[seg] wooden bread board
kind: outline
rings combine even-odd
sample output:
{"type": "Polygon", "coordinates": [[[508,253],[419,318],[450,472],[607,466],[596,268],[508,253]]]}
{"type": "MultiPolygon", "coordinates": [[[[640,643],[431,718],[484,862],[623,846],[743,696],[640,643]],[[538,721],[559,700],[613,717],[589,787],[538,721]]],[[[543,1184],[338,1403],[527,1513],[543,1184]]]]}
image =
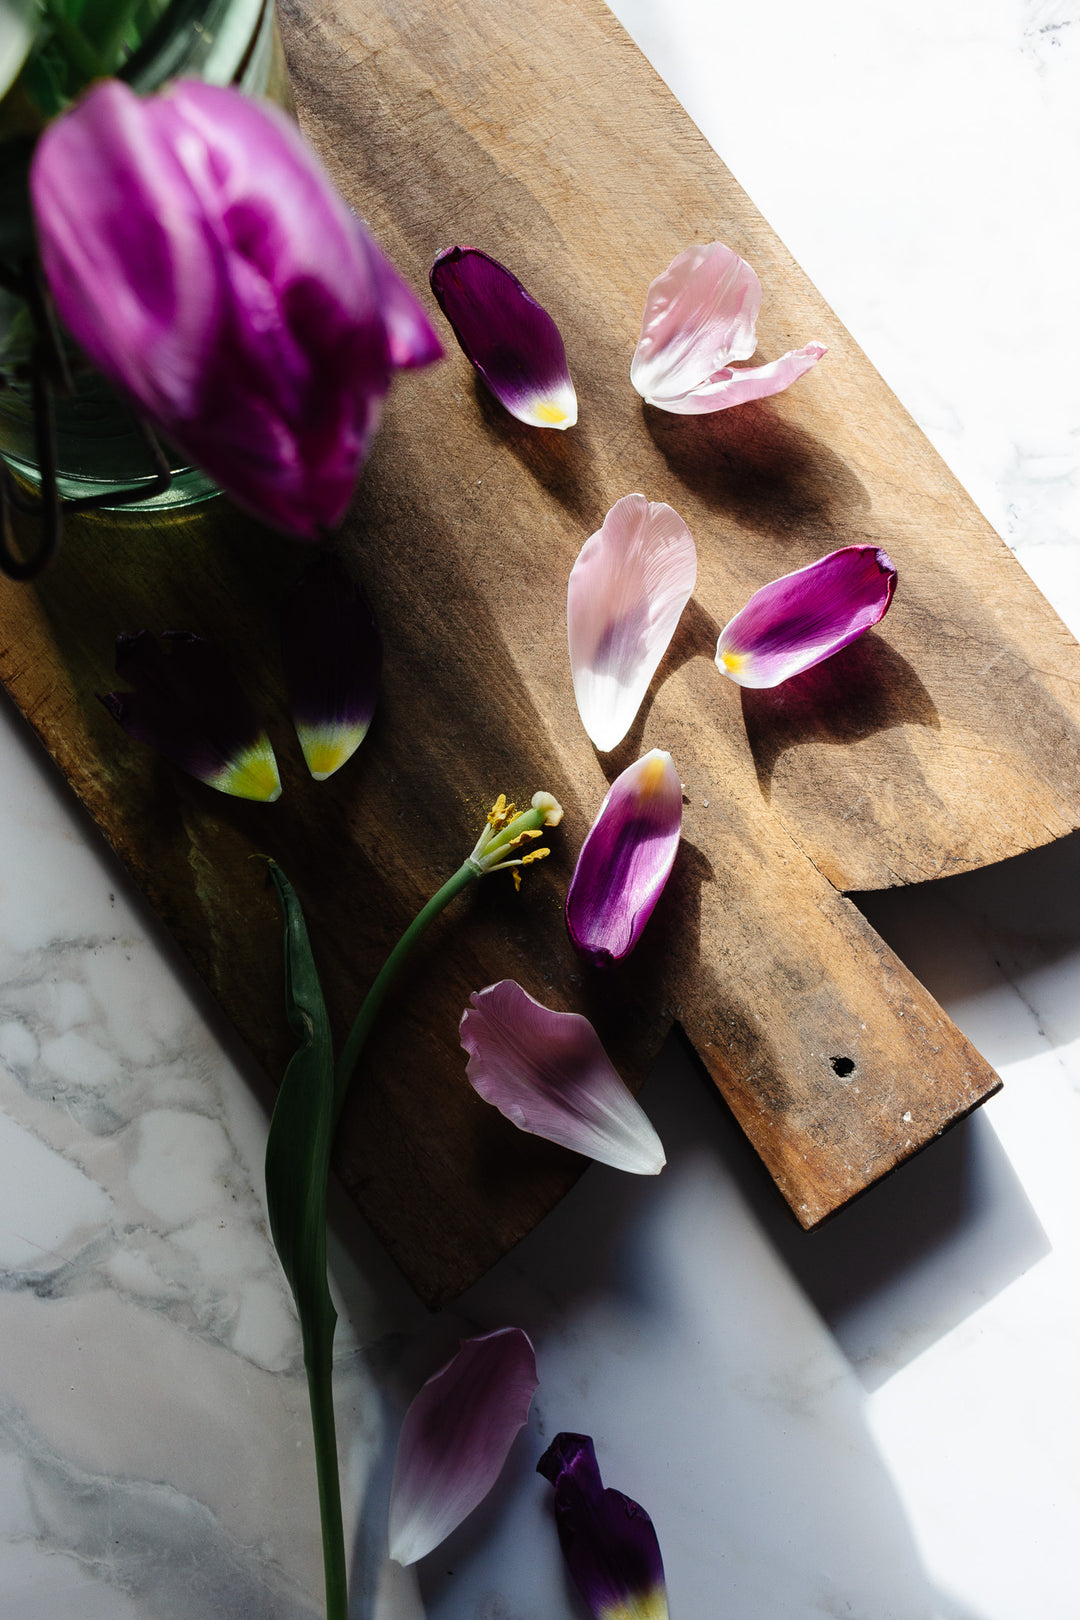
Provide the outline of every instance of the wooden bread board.
{"type": "Polygon", "coordinates": [[[516,1131],[469,1090],[456,1025],[472,990],[511,976],[549,1005],[586,1011],[635,1088],[677,1018],[802,1224],[812,1228],[995,1091],[997,1078],[844,895],[980,867],[1075,829],[1080,792],[1080,649],[599,0],[338,0],[284,0],[281,20],[300,119],[345,194],[422,296],[431,259],[454,241],[478,245],[508,265],[560,323],[582,406],[579,426],[564,436],[519,426],[484,392],[448,334],[445,363],[399,380],[340,546],[372,597],[387,646],[381,705],[361,754],[325,785],[307,779],[285,707],[277,645],[278,601],[306,554],[220,503],[152,526],[114,516],[73,522],[58,566],[35,588],[0,592],[0,674],[47,748],[268,1072],[278,1075],[291,1047],[283,1012],[279,918],[251,853],[274,854],[301,893],[339,1033],[400,930],[469,850],[494,795],[554,791],[567,809],[550,861],[532,869],[518,896],[507,878],[484,880],[440,920],[377,1030],[344,1116],[336,1162],[343,1182],[422,1296],[434,1304],[459,1292],[534,1225],[581,1171],[580,1159],[516,1131]],[[699,586],[629,738],[612,756],[597,755],[576,716],[565,644],[565,585],[573,558],[615,500],[633,490],[676,507],[698,541],[699,586]],[[764,285],[760,357],[821,339],[831,351],[813,373],[778,398],[695,419],[645,408],[627,379],[647,285],[683,247],[719,237],[752,262],[764,285]],[[192,628],[226,644],[275,741],[286,791],[272,808],[227,799],[180,775],[122,736],[95,697],[110,688],[117,630],[192,628]],[[684,839],[669,886],[635,955],[606,975],[589,969],[568,946],[561,906],[577,852],[612,776],[652,746],[671,750],[685,787],[684,839]],[[898,598],[882,626],[810,674],[772,692],[739,692],[712,665],[717,630],[763,582],[854,541],[883,545],[899,566],[898,598]]]}

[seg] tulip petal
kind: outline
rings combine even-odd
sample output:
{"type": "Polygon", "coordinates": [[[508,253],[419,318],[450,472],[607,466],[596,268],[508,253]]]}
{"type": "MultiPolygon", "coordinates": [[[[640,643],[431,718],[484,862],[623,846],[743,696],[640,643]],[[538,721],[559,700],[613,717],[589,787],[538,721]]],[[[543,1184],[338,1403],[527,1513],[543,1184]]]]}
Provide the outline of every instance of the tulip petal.
{"type": "Polygon", "coordinates": [[[784,390],[813,367],[827,351],[826,346],[818,342],[811,342],[798,351],[791,351],[774,361],[754,367],[723,367],[708,382],[681,398],[652,402],[672,414],[705,414],[756,399],[768,397],[784,390]]]}
{"type": "Polygon", "coordinates": [[[648,502],[642,494],[624,496],[609,511],[600,530],[587,539],[572,569],[568,585],[567,616],[571,668],[579,713],[591,741],[604,752],[616,747],[630,727],[696,584],[696,548],[688,527],[670,505],[648,502]]]}
{"type": "Polygon", "coordinates": [[[662,1557],[652,1520],[640,1505],[619,1491],[603,1486],[591,1437],[566,1432],[558,1434],[536,1467],[555,1487],[554,1508],[561,1548],[569,1573],[594,1620],[666,1620],[669,1614],[662,1557]]]}
{"type": "Polygon", "coordinates": [[[675,414],[701,414],[780,392],[806,372],[828,351],[816,341],[763,366],[734,370],[731,362],[750,358],[756,349],[756,323],[762,298],[760,282],[753,268],[723,243],[693,246],[677,256],[648,289],[639,340],[631,366],[632,385],[650,404],[675,414]]]}
{"type": "Polygon", "coordinates": [[[566,921],[574,946],[597,965],[607,965],[626,956],[635,947],[671,872],[681,835],[682,788],[670,754],[655,749],[622,772],[610,788],[583,846],[567,893],[566,921]]]}
{"type": "Polygon", "coordinates": [[[223,654],[213,643],[187,632],[167,632],[162,638],[170,650],[166,654],[149,631],[117,636],[116,673],[136,690],[108,693],[101,701],[129,735],[150,745],[175,764],[217,790],[243,798],[272,802],[280,796],[281,786],[273,749],[223,654]]]}
{"type": "Polygon", "coordinates": [[[830,553],[815,562],[762,587],[722,631],[717,644],[716,663],[721,672],[740,685],[754,688],[773,687],[836,653],[881,620],[889,608],[896,585],[897,572],[886,552],[871,545],[852,545],[830,553]]]}
{"type": "Polygon", "coordinates": [[[393,368],[432,359],[440,347],[422,311],[340,196],[293,123],[277,109],[226,88],[181,79],[159,95],[142,99],[117,80],[102,81],[43,132],[35,151],[30,180],[43,265],[61,318],[101,371],[128,392],[174,444],[259,518],[308,538],[341,520],[378,422],[393,368]]]}
{"type": "Polygon", "coordinates": [[[202,376],[224,319],[224,292],[212,225],[199,216],[168,122],[146,113],[153,104],[141,100],[117,79],[97,85],[72,112],[49,125],[38,141],[31,171],[31,188],[44,269],[62,319],[96,366],[129,391],[159,422],[185,417],[197,410],[202,376]]]}
{"type": "Polygon", "coordinates": [[[482,1500],[498,1477],[515,1436],[525,1423],[538,1381],[533,1347],[524,1332],[516,1328],[505,1328],[464,1341],[456,1355],[423,1386],[406,1413],[399,1442],[389,1509],[389,1552],[397,1564],[410,1565],[441,1543],[482,1500]]]}
{"type": "Polygon", "coordinates": [[[460,1023],[461,1044],[469,1055],[467,1074],[473,1089],[521,1130],[536,1134],[595,1160],[632,1173],[657,1174],[666,1162],[662,1145],[646,1115],[611,1064],[591,1023],[579,1014],[557,1012],[544,1007],[513,980],[505,980],[473,994],[460,1023]]]}
{"type": "Polygon", "coordinates": [[[373,238],[365,236],[368,257],[378,292],[388,343],[390,364],[396,368],[417,370],[444,357],[444,349],[434,331],[422,306],[373,238]]]}
{"type": "Polygon", "coordinates": [[[282,654],[287,689],[294,723],[310,773],[319,782],[328,778],[351,757],[367,733],[375,709],[382,658],[381,639],[367,595],[348,575],[334,556],[325,552],[292,589],[286,601],[282,621],[282,654]]]}
{"type": "Polygon", "coordinates": [[[554,320],[503,265],[478,249],[456,246],[439,253],[430,272],[431,287],[464,352],[501,404],[517,419],[531,426],[565,429],[577,423],[578,407],[561,336],[554,320]]]}

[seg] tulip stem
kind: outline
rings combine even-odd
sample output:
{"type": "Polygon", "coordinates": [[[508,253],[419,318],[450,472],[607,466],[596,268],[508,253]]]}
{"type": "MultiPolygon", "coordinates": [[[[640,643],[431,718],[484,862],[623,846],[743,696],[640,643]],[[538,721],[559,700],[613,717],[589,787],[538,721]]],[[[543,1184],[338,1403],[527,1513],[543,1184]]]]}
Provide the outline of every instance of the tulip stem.
{"type": "Polygon", "coordinates": [[[426,904],[404,932],[390,953],[364,999],[345,1044],[335,1070],[333,1120],[336,1125],[354,1071],[373,1024],[392,986],[415,946],[437,916],[481,871],[472,860],[467,860],[426,904]]]}
{"type": "Polygon", "coordinates": [[[316,1465],[323,1551],[326,1607],[326,1620],[348,1620],[347,1575],[332,1386],[332,1336],[323,1355],[315,1341],[319,1335],[309,1335],[306,1323],[302,1322],[305,1362],[316,1465]]]}

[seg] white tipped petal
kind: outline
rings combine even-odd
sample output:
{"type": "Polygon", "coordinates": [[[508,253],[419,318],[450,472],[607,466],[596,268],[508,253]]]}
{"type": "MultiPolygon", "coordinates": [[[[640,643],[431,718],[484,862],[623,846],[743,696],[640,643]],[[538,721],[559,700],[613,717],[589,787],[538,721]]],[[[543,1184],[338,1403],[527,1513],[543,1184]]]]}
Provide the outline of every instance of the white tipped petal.
{"type": "Polygon", "coordinates": [[[609,511],[601,528],[586,541],[569,577],[567,604],[568,640],[575,695],[583,724],[595,746],[605,752],[615,748],[629,730],[694,588],[697,563],[695,543],[685,523],[671,507],[635,493],[622,498],[609,511]]]}
{"type": "Polygon", "coordinates": [[[538,1381],[534,1350],[526,1334],[518,1328],[505,1328],[464,1341],[455,1357],[423,1385],[406,1413],[399,1442],[389,1510],[389,1556],[402,1566],[412,1564],[439,1545],[485,1497],[501,1471],[512,1442],[525,1422],[538,1381]]]}
{"type": "Polygon", "coordinates": [[[663,1147],[653,1126],[612,1065],[591,1023],[579,1014],[558,1012],[544,1007],[513,980],[505,980],[475,993],[461,1020],[460,1040],[469,1057],[468,1078],[475,1091],[520,1129],[543,1137],[614,1168],[637,1174],[657,1174],[666,1162],[663,1147]]]}

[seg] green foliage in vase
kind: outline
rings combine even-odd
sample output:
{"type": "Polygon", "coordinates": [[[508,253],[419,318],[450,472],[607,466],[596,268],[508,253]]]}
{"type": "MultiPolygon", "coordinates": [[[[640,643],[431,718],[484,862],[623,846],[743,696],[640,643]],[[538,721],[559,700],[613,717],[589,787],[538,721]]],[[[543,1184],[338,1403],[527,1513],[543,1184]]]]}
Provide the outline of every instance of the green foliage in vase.
{"type": "Polygon", "coordinates": [[[17,80],[9,93],[17,104],[9,121],[24,125],[33,113],[43,122],[64,109],[93,80],[120,72],[127,61],[168,9],[168,0],[43,0],[38,12],[33,41],[17,80]]]}

